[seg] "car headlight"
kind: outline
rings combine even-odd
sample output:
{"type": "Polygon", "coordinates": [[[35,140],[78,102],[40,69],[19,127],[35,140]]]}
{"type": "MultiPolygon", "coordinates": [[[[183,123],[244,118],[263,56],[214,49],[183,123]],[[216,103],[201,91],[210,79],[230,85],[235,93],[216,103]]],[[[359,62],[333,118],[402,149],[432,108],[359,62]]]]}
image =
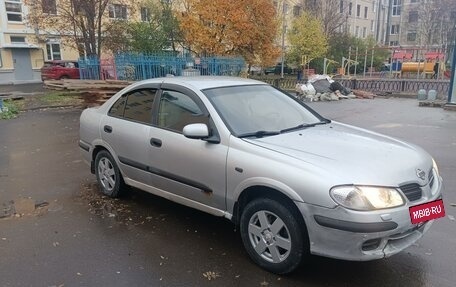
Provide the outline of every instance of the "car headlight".
{"type": "Polygon", "coordinates": [[[439,176],[439,170],[437,165],[434,159],[432,159],[433,166],[433,170],[434,170],[437,176],[439,176]]]}
{"type": "Polygon", "coordinates": [[[360,210],[364,211],[382,209],[395,207],[403,205],[405,202],[399,192],[395,188],[366,186],[355,186],[338,186],[331,189],[330,192],[331,197],[339,204],[349,209],[360,210]]]}

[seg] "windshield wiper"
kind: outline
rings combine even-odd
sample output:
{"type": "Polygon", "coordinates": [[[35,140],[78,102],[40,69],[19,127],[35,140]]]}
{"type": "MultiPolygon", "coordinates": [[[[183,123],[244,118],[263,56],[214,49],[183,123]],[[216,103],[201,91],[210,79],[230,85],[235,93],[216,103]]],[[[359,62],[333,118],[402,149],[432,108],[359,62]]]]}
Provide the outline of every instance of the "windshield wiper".
{"type": "Polygon", "coordinates": [[[307,128],[309,127],[313,127],[317,125],[322,125],[327,124],[331,122],[331,120],[325,119],[319,122],[308,124],[302,124],[289,128],[281,130],[280,133],[288,132],[290,131],[307,128]]]}
{"type": "Polygon", "coordinates": [[[247,133],[242,134],[237,137],[241,138],[252,137],[260,138],[265,136],[269,136],[276,135],[280,134],[280,131],[270,131],[260,130],[258,131],[247,133]]]}

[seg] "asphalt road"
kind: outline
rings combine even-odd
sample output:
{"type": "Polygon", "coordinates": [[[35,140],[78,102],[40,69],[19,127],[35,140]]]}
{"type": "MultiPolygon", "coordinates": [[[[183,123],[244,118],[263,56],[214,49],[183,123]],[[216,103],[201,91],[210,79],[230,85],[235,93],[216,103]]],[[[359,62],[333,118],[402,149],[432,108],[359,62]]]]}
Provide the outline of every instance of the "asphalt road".
{"type": "Polygon", "coordinates": [[[230,222],[193,210],[136,190],[121,200],[106,199],[99,194],[94,177],[81,159],[77,145],[80,110],[58,110],[30,111],[13,120],[0,122],[0,286],[456,286],[456,240],[456,207],[451,205],[456,203],[456,113],[436,108],[419,108],[415,100],[401,99],[377,99],[373,100],[348,100],[339,102],[311,103],[310,105],[329,118],[367,128],[421,145],[435,157],[445,182],[444,200],[447,217],[436,221],[429,232],[416,244],[391,258],[369,262],[349,262],[315,257],[290,276],[279,276],[263,271],[251,262],[243,249],[239,235],[230,222]],[[15,211],[22,216],[11,216],[15,211]]]}

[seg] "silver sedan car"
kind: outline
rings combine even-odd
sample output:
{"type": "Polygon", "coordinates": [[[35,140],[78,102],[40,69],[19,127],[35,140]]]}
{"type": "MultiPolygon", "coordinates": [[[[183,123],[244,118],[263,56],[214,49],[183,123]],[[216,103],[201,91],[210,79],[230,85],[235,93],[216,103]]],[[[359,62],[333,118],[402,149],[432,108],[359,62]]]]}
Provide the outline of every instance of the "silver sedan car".
{"type": "Polygon", "coordinates": [[[293,271],[312,254],[347,260],[370,260],[383,258],[397,253],[414,243],[428,230],[434,219],[444,216],[443,203],[441,197],[442,181],[433,158],[419,147],[387,136],[326,119],[295,98],[263,82],[245,79],[225,77],[174,77],[142,81],[125,88],[99,107],[84,110],[80,119],[80,146],[84,159],[89,163],[104,194],[113,197],[120,196],[127,186],[132,186],[190,207],[231,220],[238,226],[243,243],[248,254],[255,263],[271,272],[282,274],[293,271]]]}

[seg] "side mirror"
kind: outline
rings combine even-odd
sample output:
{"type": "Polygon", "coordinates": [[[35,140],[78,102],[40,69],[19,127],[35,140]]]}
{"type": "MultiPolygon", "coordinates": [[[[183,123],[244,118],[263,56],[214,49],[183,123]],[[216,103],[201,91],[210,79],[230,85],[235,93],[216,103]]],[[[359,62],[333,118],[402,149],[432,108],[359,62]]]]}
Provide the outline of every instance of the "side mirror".
{"type": "Polygon", "coordinates": [[[183,135],[188,138],[195,139],[207,139],[209,136],[209,131],[207,125],[205,124],[199,123],[195,123],[197,124],[192,124],[186,125],[183,129],[183,135]]]}

